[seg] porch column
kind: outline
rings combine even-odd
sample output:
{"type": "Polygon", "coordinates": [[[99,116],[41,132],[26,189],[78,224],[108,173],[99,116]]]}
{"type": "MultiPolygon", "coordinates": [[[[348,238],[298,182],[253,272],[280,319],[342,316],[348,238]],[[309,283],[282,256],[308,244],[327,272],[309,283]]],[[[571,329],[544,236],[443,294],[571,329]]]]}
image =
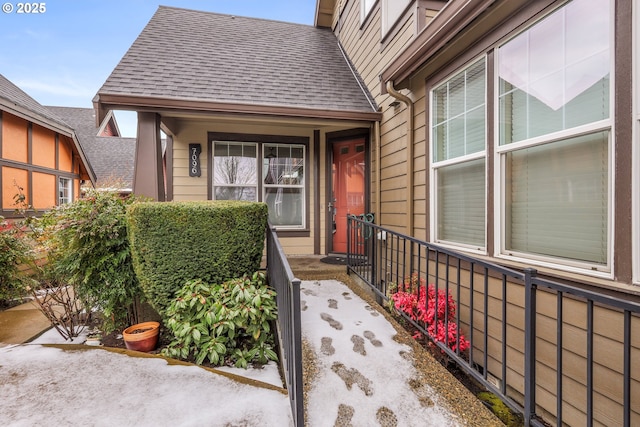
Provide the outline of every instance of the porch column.
{"type": "Polygon", "coordinates": [[[160,117],[157,113],[138,112],[138,123],[134,173],[133,184],[133,193],[139,195],[146,196],[158,201],[165,201],[165,191],[162,162],[162,153],[160,133],[160,117]]]}

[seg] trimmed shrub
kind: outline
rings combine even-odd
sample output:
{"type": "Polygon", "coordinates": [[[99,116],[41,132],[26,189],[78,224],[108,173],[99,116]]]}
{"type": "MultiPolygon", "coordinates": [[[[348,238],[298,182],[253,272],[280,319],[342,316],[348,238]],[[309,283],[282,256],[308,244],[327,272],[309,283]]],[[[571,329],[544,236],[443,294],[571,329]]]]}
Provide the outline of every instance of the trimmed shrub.
{"type": "Polygon", "coordinates": [[[167,308],[179,290],[190,280],[200,279],[207,283],[222,283],[228,280],[251,274],[259,269],[263,252],[268,213],[267,205],[263,203],[232,201],[203,201],[199,202],[146,202],[131,206],[128,211],[129,235],[133,253],[134,267],[147,300],[164,318],[167,308]]]}

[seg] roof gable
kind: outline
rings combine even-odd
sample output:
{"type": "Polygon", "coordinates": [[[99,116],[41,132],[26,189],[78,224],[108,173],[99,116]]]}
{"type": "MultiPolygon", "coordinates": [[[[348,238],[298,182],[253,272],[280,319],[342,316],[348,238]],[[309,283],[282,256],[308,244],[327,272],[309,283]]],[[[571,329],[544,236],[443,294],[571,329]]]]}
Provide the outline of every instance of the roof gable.
{"type": "Polygon", "coordinates": [[[112,123],[117,127],[114,117],[110,114],[105,120],[100,127],[96,127],[96,112],[92,108],[58,107],[46,107],[65,120],[75,131],[79,141],[96,175],[97,185],[101,187],[119,185],[131,190],[133,180],[136,139],[100,134],[106,123],[112,123]]]}
{"type": "Polygon", "coordinates": [[[259,106],[293,107],[323,110],[373,112],[377,109],[371,97],[346,59],[335,36],[330,30],[305,25],[195,11],[161,6],[108,78],[98,93],[98,100],[105,95],[114,95],[194,101],[229,103],[259,106]]]}

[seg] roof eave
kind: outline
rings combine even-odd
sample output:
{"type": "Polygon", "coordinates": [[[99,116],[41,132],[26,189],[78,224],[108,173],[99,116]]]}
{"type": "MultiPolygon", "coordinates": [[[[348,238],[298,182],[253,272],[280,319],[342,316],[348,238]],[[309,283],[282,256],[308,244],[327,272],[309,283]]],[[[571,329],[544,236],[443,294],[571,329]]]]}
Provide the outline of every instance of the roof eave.
{"type": "Polygon", "coordinates": [[[116,109],[129,110],[139,110],[152,109],[156,111],[176,111],[210,113],[255,115],[300,118],[371,121],[372,122],[381,120],[383,113],[374,111],[346,110],[335,110],[311,108],[298,106],[285,106],[223,102],[156,97],[152,97],[102,93],[95,98],[94,104],[99,116],[106,115],[107,111],[116,109]]]}
{"type": "Polygon", "coordinates": [[[316,27],[331,28],[333,21],[333,16],[335,5],[335,0],[316,0],[316,7],[314,19],[314,26],[316,27]]]}

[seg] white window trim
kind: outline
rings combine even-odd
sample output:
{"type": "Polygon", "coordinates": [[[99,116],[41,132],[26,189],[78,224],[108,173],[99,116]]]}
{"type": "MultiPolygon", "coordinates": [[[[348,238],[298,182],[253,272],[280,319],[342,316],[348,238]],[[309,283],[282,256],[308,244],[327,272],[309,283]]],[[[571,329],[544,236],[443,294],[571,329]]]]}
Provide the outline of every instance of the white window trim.
{"type": "Polygon", "coordinates": [[[215,195],[216,187],[255,187],[256,202],[264,202],[265,198],[266,188],[297,188],[301,189],[302,201],[302,225],[275,225],[276,230],[293,231],[307,230],[308,225],[307,216],[307,187],[306,183],[307,163],[307,148],[305,144],[295,143],[262,142],[213,139],[211,142],[211,157],[212,165],[211,180],[212,200],[216,200],[215,195]],[[226,184],[216,185],[215,180],[215,144],[217,143],[236,145],[251,145],[255,147],[256,151],[256,171],[257,175],[255,184],[226,184]],[[301,148],[303,152],[303,170],[305,183],[299,184],[286,184],[278,185],[264,184],[262,175],[264,158],[266,158],[265,149],[269,146],[293,146],[301,148]]]}
{"type": "MultiPolygon", "coordinates": [[[[431,201],[429,204],[429,216],[430,220],[429,229],[430,242],[435,243],[443,247],[475,254],[480,255],[487,255],[487,222],[488,218],[486,208],[485,209],[485,243],[484,247],[445,240],[437,238],[438,223],[437,170],[446,166],[463,163],[474,160],[485,159],[485,206],[488,207],[487,193],[488,187],[488,159],[487,142],[485,139],[485,149],[479,152],[436,162],[432,161],[435,157],[433,142],[433,116],[431,110],[427,112],[429,119],[429,192],[429,197],[431,201]]],[[[473,66],[481,61],[485,61],[485,106],[488,106],[488,98],[487,85],[488,79],[487,66],[487,58],[485,54],[480,57],[474,58],[433,85],[429,92],[429,98],[430,106],[433,105],[433,90],[446,82],[450,80],[460,72],[473,66]]],[[[485,133],[489,125],[488,118],[488,111],[485,107],[485,133]]]]}
{"type": "Polygon", "coordinates": [[[218,143],[233,145],[238,145],[247,146],[251,145],[255,147],[256,151],[256,175],[259,174],[259,164],[260,160],[259,153],[259,146],[261,145],[256,142],[232,141],[214,140],[211,145],[212,151],[212,174],[211,178],[212,182],[212,199],[216,201],[215,196],[216,187],[226,187],[233,188],[252,187],[255,189],[256,199],[255,201],[259,201],[259,183],[260,177],[257,175],[255,184],[245,184],[241,183],[235,184],[216,184],[215,179],[215,144],[218,143]]]}
{"type": "MultiPolygon", "coordinates": [[[[610,89],[610,110],[609,119],[593,123],[527,140],[500,146],[498,89],[494,94],[494,121],[492,125],[494,130],[494,165],[493,169],[494,185],[494,257],[511,261],[520,262],[536,266],[607,279],[614,279],[614,220],[615,216],[614,205],[615,179],[614,164],[615,130],[614,126],[615,108],[615,91],[610,89]],[[505,252],[505,203],[506,197],[502,181],[506,174],[504,161],[506,153],[521,148],[539,145],[545,143],[594,132],[600,130],[610,131],[610,142],[608,148],[608,178],[609,182],[607,239],[608,251],[606,265],[582,262],[513,251],[505,252]]],[[[610,71],[610,87],[615,89],[615,48],[611,45],[610,71]]],[[[615,41],[615,1],[610,1],[610,15],[612,22],[610,26],[610,40],[615,41]]],[[[497,46],[496,50],[521,33],[517,31],[497,46]]],[[[499,79],[498,72],[493,72],[494,88],[499,88],[499,79]]],[[[546,17],[542,17],[521,31],[528,30],[546,17]]],[[[495,55],[494,70],[498,70],[499,55],[495,55]]]]}
{"type": "Polygon", "coordinates": [[[362,24],[366,22],[366,21],[372,13],[378,0],[373,0],[369,9],[367,11],[365,5],[365,0],[360,0],[360,23],[362,24]]]}
{"type": "Polygon", "coordinates": [[[409,0],[405,6],[402,12],[397,16],[393,22],[388,22],[387,7],[388,3],[392,2],[405,1],[403,0],[381,0],[381,31],[383,39],[389,34],[396,25],[405,15],[409,7],[413,2],[413,0],[409,0]]]}
{"type": "MultiPolygon", "coordinates": [[[[305,230],[307,226],[306,222],[306,185],[304,181],[302,184],[282,184],[278,185],[274,184],[264,184],[264,179],[262,175],[258,178],[263,180],[261,196],[261,201],[265,202],[266,196],[266,188],[294,188],[301,189],[302,200],[301,209],[302,220],[300,225],[280,225],[274,226],[279,230],[305,230]]],[[[306,173],[306,146],[303,144],[290,144],[268,143],[262,143],[261,156],[258,162],[263,162],[266,157],[264,152],[268,146],[293,146],[301,148],[303,153],[303,159],[302,157],[303,166],[304,180],[307,180],[306,173]]]]}
{"type": "Polygon", "coordinates": [[[58,205],[68,204],[73,202],[74,196],[73,180],[74,179],[66,177],[60,176],[58,178],[58,205]],[[63,187],[62,188],[61,182],[62,180],[66,180],[67,186],[69,186],[65,189],[68,190],[68,201],[62,201],[62,196],[61,198],[60,193],[63,187]]]}

